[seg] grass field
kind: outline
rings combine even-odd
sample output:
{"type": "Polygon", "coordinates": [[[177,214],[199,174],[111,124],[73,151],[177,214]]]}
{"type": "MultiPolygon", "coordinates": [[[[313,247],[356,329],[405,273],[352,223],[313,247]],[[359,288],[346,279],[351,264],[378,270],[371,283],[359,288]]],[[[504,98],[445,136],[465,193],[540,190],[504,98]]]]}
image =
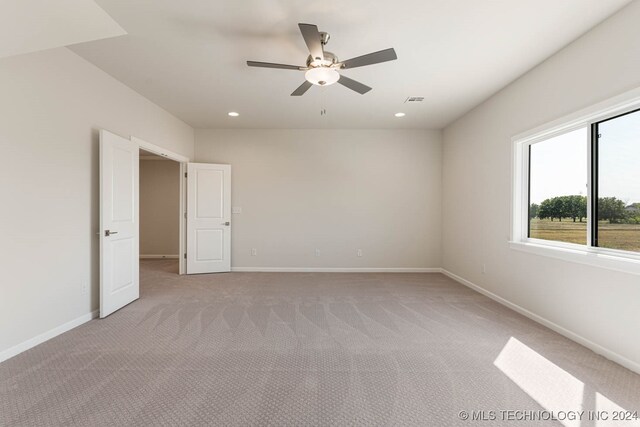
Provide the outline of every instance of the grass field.
{"type": "MultiPolygon", "coordinates": [[[[587,222],[574,222],[570,219],[560,221],[540,220],[536,218],[531,220],[530,225],[530,237],[534,238],[567,242],[581,244],[586,244],[587,237],[587,222]]],[[[607,222],[599,222],[599,246],[601,247],[633,251],[640,251],[640,224],[610,224],[607,222]]]]}

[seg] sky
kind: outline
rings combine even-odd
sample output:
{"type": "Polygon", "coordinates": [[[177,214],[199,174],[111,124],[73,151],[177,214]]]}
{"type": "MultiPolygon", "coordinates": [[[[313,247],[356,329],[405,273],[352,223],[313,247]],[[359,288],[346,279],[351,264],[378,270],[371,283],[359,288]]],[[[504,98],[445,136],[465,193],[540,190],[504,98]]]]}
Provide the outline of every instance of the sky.
{"type": "MultiPolygon", "coordinates": [[[[587,195],[587,155],[590,144],[587,129],[583,128],[531,145],[531,203],[539,203],[548,198],[565,195],[587,195]]],[[[600,124],[599,167],[599,197],[616,197],[628,204],[640,201],[640,112],[636,112],[600,124]]]]}
{"type": "Polygon", "coordinates": [[[548,198],[564,195],[587,195],[587,166],[588,160],[587,153],[588,141],[587,128],[580,129],[531,145],[530,170],[530,202],[538,204],[548,198]]]}
{"type": "Polygon", "coordinates": [[[640,202],[640,111],[599,124],[599,132],[601,136],[599,142],[599,157],[600,161],[599,170],[599,196],[604,197],[614,196],[628,203],[640,202]]]}

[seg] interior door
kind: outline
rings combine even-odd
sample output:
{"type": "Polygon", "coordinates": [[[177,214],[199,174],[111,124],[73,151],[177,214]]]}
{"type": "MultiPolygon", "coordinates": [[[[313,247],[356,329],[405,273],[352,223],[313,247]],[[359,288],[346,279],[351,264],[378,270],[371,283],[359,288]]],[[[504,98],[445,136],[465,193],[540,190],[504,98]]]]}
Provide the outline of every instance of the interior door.
{"type": "Polygon", "coordinates": [[[100,130],[100,305],[100,317],[103,318],[133,301],[139,298],[139,207],[138,203],[139,179],[139,145],[105,130],[100,130]]]}
{"type": "Polygon", "coordinates": [[[187,169],[187,274],[223,272],[229,272],[231,263],[230,249],[231,235],[231,165],[189,163],[187,169]]]}

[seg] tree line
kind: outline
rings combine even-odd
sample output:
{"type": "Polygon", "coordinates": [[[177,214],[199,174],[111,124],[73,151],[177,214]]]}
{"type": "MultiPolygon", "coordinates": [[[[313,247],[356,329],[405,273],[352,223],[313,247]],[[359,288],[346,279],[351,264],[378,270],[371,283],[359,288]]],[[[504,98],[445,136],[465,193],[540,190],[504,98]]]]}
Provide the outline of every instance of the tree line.
{"type": "MultiPolygon", "coordinates": [[[[587,197],[579,195],[569,195],[550,198],[545,200],[538,205],[534,203],[530,205],[529,214],[530,218],[548,219],[562,221],[562,219],[572,219],[574,223],[575,221],[583,222],[587,215],[587,197]]],[[[624,202],[614,197],[603,197],[598,199],[598,220],[607,220],[611,223],[640,223],[640,203],[635,203],[626,207],[624,202]]]]}

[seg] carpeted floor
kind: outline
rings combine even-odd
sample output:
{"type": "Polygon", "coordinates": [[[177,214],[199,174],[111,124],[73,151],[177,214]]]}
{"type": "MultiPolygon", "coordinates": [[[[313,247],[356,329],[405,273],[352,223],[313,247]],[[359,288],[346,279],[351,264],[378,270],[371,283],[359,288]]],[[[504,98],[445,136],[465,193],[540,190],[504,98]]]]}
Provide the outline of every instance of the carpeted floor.
{"type": "Polygon", "coordinates": [[[140,425],[413,425],[430,426],[488,425],[534,425],[601,426],[583,416],[583,420],[537,421],[523,417],[547,417],[543,411],[596,410],[640,410],[640,377],[547,329],[438,274],[241,273],[179,277],[175,261],[144,261],[141,266],[142,298],[104,320],[94,320],[0,364],[0,425],[69,425],[92,426],[140,425]],[[463,411],[489,421],[465,421],[463,411]]]}

